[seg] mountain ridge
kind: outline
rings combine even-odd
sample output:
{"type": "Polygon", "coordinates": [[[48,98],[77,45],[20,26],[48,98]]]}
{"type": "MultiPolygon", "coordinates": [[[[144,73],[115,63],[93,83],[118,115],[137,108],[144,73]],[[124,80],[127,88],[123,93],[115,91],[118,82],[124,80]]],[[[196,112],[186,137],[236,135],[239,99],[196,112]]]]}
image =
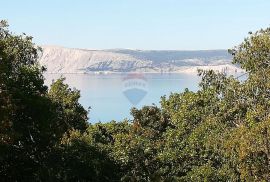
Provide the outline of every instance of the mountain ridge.
{"type": "Polygon", "coordinates": [[[192,73],[197,72],[197,69],[213,69],[217,71],[238,72],[242,70],[236,66],[231,64],[232,57],[228,54],[227,50],[217,49],[219,50],[145,50],[123,49],[110,49],[100,50],[69,48],[58,46],[42,46],[43,51],[39,59],[40,64],[47,68],[47,73],[104,73],[133,72],[156,73],[192,73]]]}

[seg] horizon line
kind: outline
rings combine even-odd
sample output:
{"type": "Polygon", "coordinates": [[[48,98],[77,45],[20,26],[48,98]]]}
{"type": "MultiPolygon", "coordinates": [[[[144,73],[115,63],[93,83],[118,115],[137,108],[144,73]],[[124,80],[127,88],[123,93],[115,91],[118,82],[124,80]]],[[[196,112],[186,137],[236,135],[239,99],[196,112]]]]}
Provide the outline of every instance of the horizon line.
{"type": "Polygon", "coordinates": [[[118,50],[122,50],[139,51],[226,51],[230,50],[228,49],[223,48],[225,49],[220,48],[214,49],[147,49],[129,48],[109,48],[103,49],[91,48],[87,48],[71,47],[60,45],[41,44],[40,45],[36,44],[37,46],[44,47],[55,47],[59,48],[74,49],[89,51],[103,51],[118,50]]]}

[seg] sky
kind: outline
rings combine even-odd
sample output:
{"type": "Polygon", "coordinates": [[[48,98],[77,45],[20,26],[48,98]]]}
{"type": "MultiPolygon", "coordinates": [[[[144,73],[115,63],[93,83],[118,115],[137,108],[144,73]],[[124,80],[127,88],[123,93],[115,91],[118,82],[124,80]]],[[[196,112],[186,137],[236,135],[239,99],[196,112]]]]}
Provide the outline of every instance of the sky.
{"type": "Polygon", "coordinates": [[[18,34],[25,33],[34,37],[34,42],[40,45],[56,45],[75,48],[100,49],[125,48],[136,49],[159,50],[196,50],[219,49],[228,49],[241,43],[248,34],[249,31],[253,31],[270,26],[270,0],[75,0],[4,0],[0,0],[0,19],[6,19],[9,23],[11,31],[18,34]]]}

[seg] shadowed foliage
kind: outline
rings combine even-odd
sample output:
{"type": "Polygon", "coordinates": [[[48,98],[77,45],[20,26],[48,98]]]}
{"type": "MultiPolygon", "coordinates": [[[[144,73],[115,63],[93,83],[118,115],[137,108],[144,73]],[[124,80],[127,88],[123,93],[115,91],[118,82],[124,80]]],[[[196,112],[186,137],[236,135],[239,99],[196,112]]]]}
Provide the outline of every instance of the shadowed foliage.
{"type": "Polygon", "coordinates": [[[270,181],[270,72],[270,29],[261,30],[251,34],[242,43],[229,51],[233,57],[233,62],[243,68],[246,72],[246,78],[240,81],[232,76],[228,76],[223,73],[199,70],[198,74],[201,78],[198,91],[194,92],[187,89],[181,93],[173,93],[168,96],[161,97],[160,106],[145,106],[140,109],[134,108],[130,111],[134,119],[116,122],[89,124],[87,116],[88,112],[79,103],[80,94],[78,90],[69,88],[64,78],[54,81],[49,90],[44,84],[44,78],[42,74],[45,69],[38,64],[38,57],[40,50],[32,42],[32,38],[25,35],[14,35],[8,31],[7,22],[1,21],[0,26],[0,181],[129,181],[133,182],[164,181],[170,182],[179,181],[193,182],[208,181],[270,181]]]}

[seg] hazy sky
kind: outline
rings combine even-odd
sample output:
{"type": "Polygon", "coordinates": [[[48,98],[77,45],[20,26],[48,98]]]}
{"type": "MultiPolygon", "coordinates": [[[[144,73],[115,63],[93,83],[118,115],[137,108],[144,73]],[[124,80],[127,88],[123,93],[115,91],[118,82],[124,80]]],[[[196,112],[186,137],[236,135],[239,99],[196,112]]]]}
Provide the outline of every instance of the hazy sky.
{"type": "Polygon", "coordinates": [[[240,43],[249,31],[253,31],[270,26],[270,0],[75,0],[0,0],[0,19],[7,19],[13,32],[20,33],[24,32],[33,36],[36,43],[44,45],[59,45],[71,47],[101,49],[112,48],[153,49],[227,49],[240,43]]]}

